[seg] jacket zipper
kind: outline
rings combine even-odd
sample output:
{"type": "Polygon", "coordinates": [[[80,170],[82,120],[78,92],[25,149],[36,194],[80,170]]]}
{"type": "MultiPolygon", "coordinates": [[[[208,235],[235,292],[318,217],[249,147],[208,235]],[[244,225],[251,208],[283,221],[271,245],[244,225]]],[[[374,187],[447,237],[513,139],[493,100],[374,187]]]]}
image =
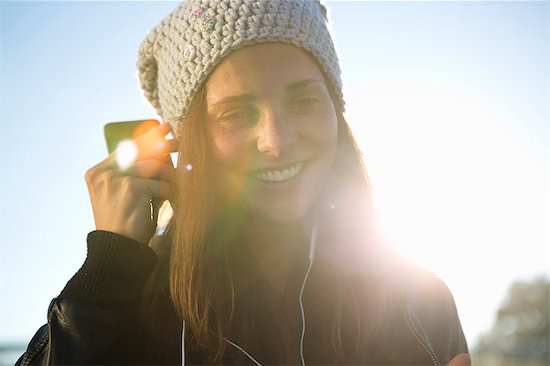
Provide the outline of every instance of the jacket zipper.
{"type": "Polygon", "coordinates": [[[423,348],[431,360],[434,366],[440,366],[440,365],[434,353],[433,352],[422,339],[418,334],[412,325],[408,315],[408,313],[405,308],[405,306],[403,303],[403,310],[408,329],[418,342],[423,348]]]}
{"type": "Polygon", "coordinates": [[[37,346],[35,346],[33,350],[28,356],[23,358],[22,362],[22,366],[26,366],[31,364],[34,360],[44,349],[49,340],[49,339],[46,335],[40,342],[37,346]]]}

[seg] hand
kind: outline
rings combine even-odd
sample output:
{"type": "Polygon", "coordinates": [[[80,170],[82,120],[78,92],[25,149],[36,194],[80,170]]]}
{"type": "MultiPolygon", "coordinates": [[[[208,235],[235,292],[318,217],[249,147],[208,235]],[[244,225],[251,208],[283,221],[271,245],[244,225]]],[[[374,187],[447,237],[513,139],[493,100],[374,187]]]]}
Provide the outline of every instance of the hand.
{"type": "Polygon", "coordinates": [[[118,166],[117,161],[116,151],[86,172],[85,177],[92,205],[96,229],[113,232],[147,244],[156,230],[156,222],[151,216],[151,210],[150,201],[154,198],[164,200],[171,199],[171,183],[174,169],[166,160],[167,154],[176,151],[176,141],[163,139],[170,129],[166,123],[161,125],[133,140],[138,150],[138,155],[135,162],[128,168],[122,169],[118,166]]]}
{"type": "Polygon", "coordinates": [[[447,365],[448,366],[471,366],[471,360],[470,356],[466,353],[461,353],[453,358],[447,365]]]}

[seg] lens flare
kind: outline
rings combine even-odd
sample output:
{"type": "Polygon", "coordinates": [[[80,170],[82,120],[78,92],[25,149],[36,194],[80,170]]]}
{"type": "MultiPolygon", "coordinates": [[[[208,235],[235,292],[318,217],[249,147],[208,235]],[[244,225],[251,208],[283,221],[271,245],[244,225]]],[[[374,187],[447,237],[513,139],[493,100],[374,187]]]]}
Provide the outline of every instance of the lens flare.
{"type": "Polygon", "coordinates": [[[136,160],[138,153],[136,145],[130,140],[122,140],[118,145],[116,151],[116,157],[118,165],[122,169],[126,169],[136,160]]]}

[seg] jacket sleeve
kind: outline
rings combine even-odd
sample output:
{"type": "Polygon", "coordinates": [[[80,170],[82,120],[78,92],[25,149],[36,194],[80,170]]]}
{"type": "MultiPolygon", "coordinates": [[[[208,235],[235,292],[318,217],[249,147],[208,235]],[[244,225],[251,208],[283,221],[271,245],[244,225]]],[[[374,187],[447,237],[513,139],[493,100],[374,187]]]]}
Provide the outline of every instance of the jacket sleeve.
{"type": "Polygon", "coordinates": [[[421,335],[426,337],[429,344],[436,356],[438,360],[442,365],[446,365],[452,358],[461,353],[468,353],[468,348],[466,339],[461,324],[453,297],[445,283],[431,272],[426,271],[417,277],[417,282],[413,289],[411,297],[413,310],[418,321],[418,327],[421,335]]]}
{"type": "Polygon", "coordinates": [[[90,364],[134,364],[138,362],[131,349],[136,349],[139,305],[144,284],[156,265],[157,259],[156,254],[146,245],[114,233],[103,231],[93,231],[87,236],[88,253],[84,264],[67,284],[59,296],[52,301],[48,310],[48,323],[40,328],[29,344],[25,353],[19,359],[15,365],[90,364]]]}

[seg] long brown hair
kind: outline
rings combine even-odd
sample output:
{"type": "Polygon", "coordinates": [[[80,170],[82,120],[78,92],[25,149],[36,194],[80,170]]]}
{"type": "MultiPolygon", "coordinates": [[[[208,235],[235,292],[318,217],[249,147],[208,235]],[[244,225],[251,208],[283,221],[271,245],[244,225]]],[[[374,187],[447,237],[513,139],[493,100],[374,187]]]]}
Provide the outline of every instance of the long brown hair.
{"type": "MultiPolygon", "coordinates": [[[[210,357],[209,362],[220,363],[227,354],[225,336],[244,342],[244,348],[258,340],[258,321],[269,316],[264,310],[261,296],[240,296],[243,291],[242,277],[243,268],[254,269],[245,252],[235,250],[239,245],[239,228],[242,218],[239,205],[220,210],[216,205],[215,173],[204,121],[205,107],[204,88],[198,92],[191,109],[181,126],[178,138],[180,152],[175,184],[177,191],[173,204],[174,214],[169,226],[169,247],[161,258],[154,281],[168,281],[167,285],[158,285],[162,290],[157,295],[171,299],[171,303],[162,305],[184,321],[197,346],[210,357]]],[[[390,316],[393,295],[387,282],[384,247],[380,242],[373,210],[371,186],[364,166],[362,156],[343,114],[343,108],[335,104],[338,121],[338,147],[333,167],[317,203],[319,210],[319,239],[317,256],[304,298],[309,325],[305,344],[309,363],[363,363],[369,361],[369,353],[364,349],[381,348],[380,341],[374,337],[390,316]]],[[[150,301],[144,314],[150,320],[155,316],[159,318],[159,301],[150,301]]],[[[163,322],[178,321],[171,317],[163,322]]],[[[263,337],[271,342],[276,337],[263,337]]]]}

